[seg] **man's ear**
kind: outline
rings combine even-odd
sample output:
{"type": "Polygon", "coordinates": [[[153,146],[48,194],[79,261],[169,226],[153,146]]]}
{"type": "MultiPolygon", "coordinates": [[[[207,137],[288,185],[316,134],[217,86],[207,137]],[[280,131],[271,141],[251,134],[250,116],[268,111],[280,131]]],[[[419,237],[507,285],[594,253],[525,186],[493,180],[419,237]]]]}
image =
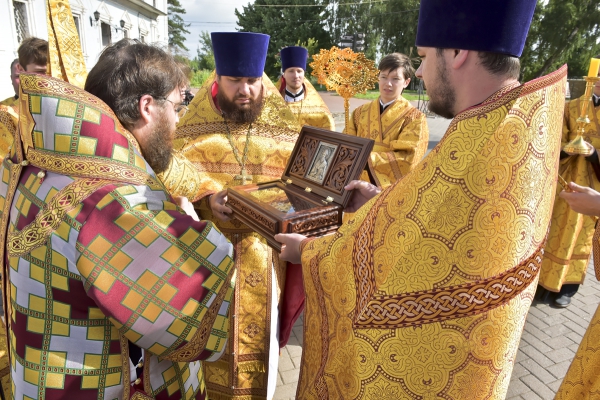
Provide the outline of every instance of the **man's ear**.
{"type": "Polygon", "coordinates": [[[149,123],[152,119],[152,108],[156,106],[156,103],[154,99],[151,95],[145,94],[140,99],[138,102],[138,105],[141,118],[145,123],[149,123]]]}
{"type": "Polygon", "coordinates": [[[459,49],[455,49],[454,54],[451,61],[451,65],[453,69],[458,69],[462,67],[465,63],[469,55],[470,51],[468,50],[459,49]]]}

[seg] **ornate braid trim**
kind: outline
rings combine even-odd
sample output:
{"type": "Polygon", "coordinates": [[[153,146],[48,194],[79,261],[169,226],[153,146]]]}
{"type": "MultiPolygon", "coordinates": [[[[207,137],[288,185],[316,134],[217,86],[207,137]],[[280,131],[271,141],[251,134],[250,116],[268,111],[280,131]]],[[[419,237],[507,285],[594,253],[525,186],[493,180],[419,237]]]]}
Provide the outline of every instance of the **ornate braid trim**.
{"type": "Polygon", "coordinates": [[[373,246],[373,238],[378,211],[389,195],[400,181],[397,181],[380,194],[354,235],[353,255],[352,255],[355,274],[355,282],[357,290],[356,308],[358,316],[358,310],[366,309],[376,289],[375,284],[375,278],[373,275],[373,256],[372,252],[373,246]]]}
{"type": "Polygon", "coordinates": [[[143,185],[147,184],[154,185],[156,180],[149,175],[146,171],[127,164],[103,158],[67,155],[65,154],[57,155],[57,153],[33,149],[30,149],[27,155],[27,159],[32,165],[44,170],[70,176],[95,179],[99,176],[110,180],[139,185],[143,185]]]}
{"type": "Polygon", "coordinates": [[[409,293],[403,295],[379,296],[372,298],[367,307],[361,310],[357,309],[354,321],[355,328],[367,328],[390,329],[400,328],[465,317],[484,313],[509,302],[534,282],[540,270],[543,256],[544,240],[534,253],[527,259],[504,273],[487,279],[471,283],[432,290],[409,293]]]}
{"type": "Polygon", "coordinates": [[[97,179],[78,179],[61,189],[43,208],[36,216],[34,220],[21,231],[8,234],[7,247],[10,256],[22,257],[37,248],[45,244],[48,238],[59,226],[63,221],[66,214],[79,206],[81,202],[98,190],[105,186],[116,183],[111,180],[97,179]]]}

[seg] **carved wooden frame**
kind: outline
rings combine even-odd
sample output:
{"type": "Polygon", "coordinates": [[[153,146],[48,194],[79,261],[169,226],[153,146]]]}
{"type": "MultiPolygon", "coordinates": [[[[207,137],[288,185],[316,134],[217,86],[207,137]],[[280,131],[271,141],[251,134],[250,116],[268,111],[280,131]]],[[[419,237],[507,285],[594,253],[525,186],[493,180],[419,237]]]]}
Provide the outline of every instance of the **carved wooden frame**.
{"type": "Polygon", "coordinates": [[[352,179],[357,179],[366,166],[375,141],[304,125],[281,180],[233,187],[228,189],[228,205],[234,212],[234,217],[265,237],[269,245],[280,251],[281,245],[272,238],[276,233],[298,233],[308,236],[317,236],[337,230],[342,222],[342,212],[348,201],[351,193],[343,189],[352,179]],[[253,196],[251,192],[271,188],[278,188],[284,191],[293,204],[293,199],[315,205],[315,207],[289,213],[284,212],[253,196]],[[318,155],[320,147],[335,148],[334,153],[329,155],[326,170],[320,184],[307,176],[318,155]]]}

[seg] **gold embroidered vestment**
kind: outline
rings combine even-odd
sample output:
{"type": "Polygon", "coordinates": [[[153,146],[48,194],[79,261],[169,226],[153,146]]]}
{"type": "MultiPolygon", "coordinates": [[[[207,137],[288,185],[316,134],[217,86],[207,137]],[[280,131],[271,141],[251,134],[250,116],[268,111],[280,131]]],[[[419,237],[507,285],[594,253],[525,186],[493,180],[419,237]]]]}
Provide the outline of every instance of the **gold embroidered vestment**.
{"type": "MultiPolygon", "coordinates": [[[[301,126],[306,125],[322,128],[335,131],[335,123],[332,115],[327,106],[322,99],[320,95],[311,83],[307,80],[304,81],[305,95],[303,100],[295,102],[285,102],[289,107],[301,126]]],[[[278,90],[281,90],[282,81],[280,80],[276,86],[278,90]]]]}
{"type": "MultiPolygon", "coordinates": [[[[557,196],[555,201],[548,240],[545,250],[539,284],[550,291],[559,292],[563,284],[579,284],[583,283],[592,248],[592,239],[596,219],[573,211],[565,200],[557,196]]],[[[590,99],[585,100],[581,97],[566,104],[565,109],[561,144],[563,146],[576,137],[578,125],[576,121],[580,114],[581,101],[590,101],[589,114],[590,123],[585,125],[584,139],[597,149],[600,149],[600,107],[594,107],[590,99]]],[[[583,156],[572,156],[562,160],[559,173],[567,181],[596,190],[600,190],[600,184],[591,163],[583,156]]]]}
{"type": "MultiPolygon", "coordinates": [[[[380,103],[379,99],[363,105],[354,110],[348,126],[344,133],[356,136],[373,139],[375,144],[368,161],[371,170],[374,174],[375,184],[380,187],[386,188],[409,173],[425,154],[428,144],[429,134],[425,115],[413,106],[404,98],[400,97],[380,114],[380,103]]],[[[367,173],[363,171],[362,180],[369,181],[367,173]]]]}
{"type": "MultiPolygon", "coordinates": [[[[271,325],[272,269],[275,268],[278,300],[285,278],[285,262],[280,262],[275,251],[267,245],[263,238],[235,219],[224,223],[214,217],[204,198],[207,195],[241,183],[234,180],[241,167],[234,154],[227,136],[228,127],[239,155],[243,154],[249,125],[227,122],[227,128],[221,114],[214,102],[212,94],[215,78],[214,73],[200,89],[189,106],[190,110],[178,125],[174,145],[178,159],[186,158],[193,166],[196,177],[191,178],[171,168],[164,172],[161,177],[171,193],[194,198],[201,219],[213,221],[231,241],[235,249],[235,263],[238,271],[232,313],[235,317],[231,318],[230,336],[224,356],[218,361],[204,364],[209,399],[262,399],[266,398],[271,325]]],[[[263,74],[263,91],[264,103],[262,113],[252,125],[245,168],[252,177],[252,183],[279,179],[282,175],[298,135],[300,127],[278,91],[267,77],[263,74]]]]}
{"type": "Polygon", "coordinates": [[[526,316],[535,291],[543,246],[548,227],[556,182],[566,71],[565,66],[555,73],[523,85],[512,85],[497,92],[480,105],[469,108],[455,117],[442,140],[415,170],[367,203],[334,235],[303,242],[302,253],[306,306],[304,324],[304,344],[297,398],[302,399],[484,399],[504,399],[526,316]]]}

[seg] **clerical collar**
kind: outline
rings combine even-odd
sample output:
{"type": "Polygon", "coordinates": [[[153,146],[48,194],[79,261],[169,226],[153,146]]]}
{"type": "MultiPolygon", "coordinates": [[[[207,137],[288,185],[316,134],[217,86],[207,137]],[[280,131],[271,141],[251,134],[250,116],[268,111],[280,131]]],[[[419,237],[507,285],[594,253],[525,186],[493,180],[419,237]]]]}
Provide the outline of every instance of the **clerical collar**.
{"type": "Polygon", "coordinates": [[[387,103],[383,103],[381,99],[381,98],[379,99],[380,105],[380,114],[382,114],[385,110],[388,107],[397,100],[395,99],[387,103]]]}
{"type": "Polygon", "coordinates": [[[302,87],[300,91],[298,93],[294,94],[291,92],[286,88],[285,91],[285,101],[288,102],[296,102],[301,101],[305,98],[304,93],[305,95],[304,87],[302,87]]]}

